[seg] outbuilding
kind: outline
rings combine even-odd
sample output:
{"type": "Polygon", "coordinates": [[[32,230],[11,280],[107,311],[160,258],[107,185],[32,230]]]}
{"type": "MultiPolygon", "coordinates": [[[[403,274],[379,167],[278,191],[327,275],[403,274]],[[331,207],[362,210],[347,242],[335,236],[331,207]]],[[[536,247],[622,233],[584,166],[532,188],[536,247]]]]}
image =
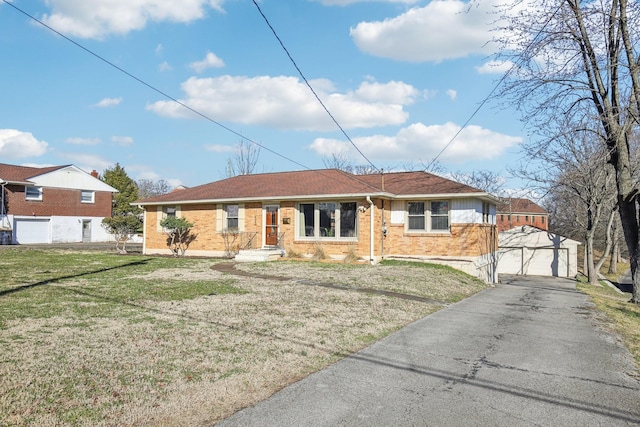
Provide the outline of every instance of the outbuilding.
{"type": "Polygon", "coordinates": [[[557,234],[531,226],[523,225],[499,233],[498,242],[499,247],[498,256],[498,274],[534,275],[562,277],[575,277],[577,273],[577,254],[579,242],[557,234]]]}

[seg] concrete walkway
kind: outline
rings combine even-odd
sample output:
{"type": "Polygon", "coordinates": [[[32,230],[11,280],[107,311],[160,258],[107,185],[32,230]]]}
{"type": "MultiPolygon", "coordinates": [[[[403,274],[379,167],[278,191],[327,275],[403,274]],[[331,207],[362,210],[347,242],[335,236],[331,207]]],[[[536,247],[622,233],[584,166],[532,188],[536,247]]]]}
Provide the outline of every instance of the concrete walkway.
{"type": "Polygon", "coordinates": [[[362,351],[280,391],[270,398],[221,421],[218,426],[542,426],[619,426],[640,424],[640,387],[632,358],[616,337],[604,331],[587,297],[575,290],[574,283],[565,279],[506,277],[501,284],[422,319],[362,351]]]}

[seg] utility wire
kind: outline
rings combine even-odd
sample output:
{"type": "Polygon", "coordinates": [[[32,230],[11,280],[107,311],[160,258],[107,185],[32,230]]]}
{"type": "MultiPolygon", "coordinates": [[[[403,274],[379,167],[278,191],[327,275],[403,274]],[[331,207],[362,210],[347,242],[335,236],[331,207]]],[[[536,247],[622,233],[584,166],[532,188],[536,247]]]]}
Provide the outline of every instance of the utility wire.
{"type": "MultiPolygon", "coordinates": [[[[214,119],[182,102],[172,96],[150,84],[108,60],[46,24],[25,11],[14,5],[6,0],[0,0],[4,3],[10,6],[17,11],[76,46],[103,62],[164,97],[174,102],[197,115],[229,132],[285,160],[297,165],[306,170],[312,170],[311,168],[271,149],[222,124],[214,119]]],[[[377,190],[377,187],[357,177],[357,175],[351,174],[351,178],[369,187],[373,190],[377,190]]],[[[319,169],[318,173],[329,178],[329,176],[319,169]]]]}
{"type": "Polygon", "coordinates": [[[7,0],[0,0],[5,4],[11,7],[17,11],[51,31],[103,62],[166,98],[210,122],[235,135],[283,159],[293,163],[305,169],[309,170],[312,169],[290,158],[267,147],[249,138],[188,105],[129,72],[86,47],[58,31],[45,23],[7,0]]]}
{"type": "Polygon", "coordinates": [[[376,171],[381,172],[379,168],[374,165],[352,140],[343,128],[335,118],[323,102],[311,85],[308,80],[299,67],[266,16],[256,1],[257,0],[251,0],[279,43],[305,83],[328,115],[346,138],[357,151],[376,171]]]}
{"type": "MultiPolygon", "coordinates": [[[[516,62],[511,66],[494,86],[490,92],[481,102],[471,115],[443,148],[430,162],[424,170],[428,170],[438,159],[451,145],[454,141],[467,126],[480,110],[488,101],[499,87],[516,68],[520,62],[516,62]]],[[[562,7],[562,2],[539,30],[524,51],[525,52],[529,50],[533,45],[533,44],[547,27],[551,21],[562,7]]],[[[520,60],[522,60],[521,56],[520,60]]]]}

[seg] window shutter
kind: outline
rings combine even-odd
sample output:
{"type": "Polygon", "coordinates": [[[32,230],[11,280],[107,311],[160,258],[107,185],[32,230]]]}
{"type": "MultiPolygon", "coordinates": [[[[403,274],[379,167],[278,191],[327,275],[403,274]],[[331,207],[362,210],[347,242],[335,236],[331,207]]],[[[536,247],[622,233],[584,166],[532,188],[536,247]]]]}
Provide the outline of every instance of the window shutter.
{"type": "Polygon", "coordinates": [[[219,232],[223,232],[225,227],[224,226],[224,208],[222,204],[217,204],[216,213],[216,231],[219,232]]]}
{"type": "Polygon", "coordinates": [[[238,230],[241,232],[245,231],[245,213],[244,204],[239,204],[238,209],[238,230]]]}

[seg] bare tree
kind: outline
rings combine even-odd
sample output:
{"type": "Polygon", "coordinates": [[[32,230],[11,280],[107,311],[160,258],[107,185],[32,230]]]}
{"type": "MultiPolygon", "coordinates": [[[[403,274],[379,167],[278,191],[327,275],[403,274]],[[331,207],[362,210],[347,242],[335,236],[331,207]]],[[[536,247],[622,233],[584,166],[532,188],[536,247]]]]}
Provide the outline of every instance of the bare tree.
{"type": "Polygon", "coordinates": [[[344,171],[350,173],[354,173],[354,167],[353,162],[349,160],[347,156],[342,154],[331,153],[331,157],[327,157],[323,156],[323,162],[326,168],[331,169],[336,169],[344,171]]]}
{"type": "Polygon", "coordinates": [[[138,196],[140,199],[144,199],[160,195],[166,194],[172,191],[173,187],[166,181],[162,179],[156,181],[149,179],[140,179],[135,182],[138,188],[138,196]]]}
{"type": "Polygon", "coordinates": [[[227,163],[225,172],[227,177],[231,177],[241,175],[249,175],[254,173],[260,156],[260,147],[257,145],[243,139],[235,146],[233,156],[227,159],[227,163]]]}
{"type": "Polygon", "coordinates": [[[614,167],[618,209],[629,254],[633,281],[632,303],[640,304],[640,274],[637,274],[640,257],[640,240],[639,193],[631,168],[630,136],[638,124],[638,112],[640,108],[640,56],[638,50],[640,43],[640,2],[624,0],[581,1],[577,0],[539,0],[534,3],[515,0],[500,7],[502,20],[498,28],[503,49],[498,58],[516,64],[507,78],[501,94],[518,107],[534,131],[548,135],[550,131],[567,132],[556,119],[577,113],[598,123],[601,143],[608,153],[608,162],[614,167]]]}
{"type": "Polygon", "coordinates": [[[458,171],[450,174],[453,180],[461,183],[484,191],[497,196],[501,193],[505,183],[505,179],[501,176],[490,170],[478,170],[467,173],[458,171]]]}
{"type": "MultiPolygon", "coordinates": [[[[564,121],[566,129],[579,129],[583,130],[557,134],[545,144],[541,146],[537,140],[523,144],[522,148],[528,160],[526,164],[519,169],[511,171],[516,175],[524,178],[555,196],[555,201],[570,211],[567,216],[573,216],[573,222],[579,225],[585,242],[585,272],[591,283],[597,283],[598,273],[594,258],[594,243],[598,227],[602,219],[607,217],[615,204],[614,178],[613,169],[608,163],[608,150],[601,143],[597,133],[589,129],[589,123],[578,124],[570,119],[564,121]]],[[[605,244],[610,248],[610,241],[605,244]]]]}

